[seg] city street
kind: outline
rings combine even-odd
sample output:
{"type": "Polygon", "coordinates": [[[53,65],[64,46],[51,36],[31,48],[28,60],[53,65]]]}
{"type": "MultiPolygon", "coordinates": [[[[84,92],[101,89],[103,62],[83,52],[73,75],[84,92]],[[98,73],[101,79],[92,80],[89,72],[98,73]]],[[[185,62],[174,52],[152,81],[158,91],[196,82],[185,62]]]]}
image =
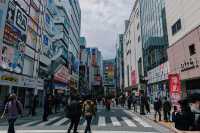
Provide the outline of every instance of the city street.
{"type": "MultiPolygon", "coordinates": [[[[92,127],[93,133],[109,133],[107,132],[114,133],[163,133],[167,133],[171,132],[167,129],[151,121],[142,119],[137,115],[133,113],[130,111],[120,108],[114,108],[110,110],[112,111],[108,111],[101,107],[99,107],[97,115],[93,118],[92,123],[92,127]]],[[[35,120],[24,118],[23,119],[25,120],[17,120],[16,125],[16,127],[17,133],[62,133],[66,132],[70,122],[62,113],[61,113],[54,116],[51,116],[47,122],[43,122],[42,123],[41,118],[33,119],[35,120]]],[[[82,133],[86,124],[86,123],[83,117],[81,120],[79,126],[79,132],[82,133]]],[[[7,126],[6,125],[6,121],[2,123],[0,123],[0,133],[6,133],[7,126]]]]}

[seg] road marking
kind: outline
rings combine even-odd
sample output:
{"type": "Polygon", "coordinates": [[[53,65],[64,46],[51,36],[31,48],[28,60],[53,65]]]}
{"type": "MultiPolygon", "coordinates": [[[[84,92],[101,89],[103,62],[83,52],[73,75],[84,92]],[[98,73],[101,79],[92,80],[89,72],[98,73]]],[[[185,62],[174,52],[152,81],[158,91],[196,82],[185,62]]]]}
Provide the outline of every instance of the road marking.
{"type": "Polygon", "coordinates": [[[106,122],[105,117],[100,116],[98,121],[98,125],[99,127],[106,126],[106,122]]]}
{"type": "Polygon", "coordinates": [[[134,114],[128,111],[124,110],[125,114],[126,112],[127,114],[132,116],[134,120],[141,124],[142,126],[147,127],[152,127],[152,126],[140,118],[134,114]]]}
{"type": "Polygon", "coordinates": [[[43,122],[37,125],[38,126],[44,126],[48,124],[49,124],[55,120],[59,118],[59,116],[55,117],[54,117],[45,122],[43,122]]]}
{"type": "Polygon", "coordinates": [[[117,118],[115,117],[111,117],[111,119],[113,126],[121,126],[121,125],[117,118]]]}
{"type": "Polygon", "coordinates": [[[53,124],[52,126],[59,126],[63,124],[68,120],[70,120],[68,118],[64,118],[59,121],[53,124]]]}
{"type": "Polygon", "coordinates": [[[136,127],[136,126],[131,120],[126,117],[122,117],[122,118],[129,127],[136,127]]]}
{"type": "Polygon", "coordinates": [[[20,125],[22,127],[26,127],[39,122],[42,120],[37,120],[35,121],[30,122],[20,125]]]}
{"type": "Polygon", "coordinates": [[[146,127],[152,127],[152,126],[140,118],[134,115],[132,116],[135,116],[132,118],[143,126],[146,127]]]}
{"type": "MultiPolygon", "coordinates": [[[[66,130],[17,130],[16,133],[65,133],[68,131],[66,130]]],[[[93,131],[93,133],[159,133],[157,132],[149,132],[135,131],[93,131]]],[[[7,131],[5,130],[0,130],[0,133],[7,133],[7,131]]],[[[77,131],[80,132],[85,132],[83,131],[77,131]]]]}

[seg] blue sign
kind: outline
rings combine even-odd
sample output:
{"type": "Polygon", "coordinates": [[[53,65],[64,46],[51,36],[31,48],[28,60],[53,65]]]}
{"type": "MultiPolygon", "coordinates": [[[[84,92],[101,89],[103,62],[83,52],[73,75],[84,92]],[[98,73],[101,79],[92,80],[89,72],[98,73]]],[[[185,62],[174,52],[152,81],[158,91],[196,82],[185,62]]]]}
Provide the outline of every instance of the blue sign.
{"type": "Polygon", "coordinates": [[[43,42],[47,47],[48,45],[48,37],[45,35],[43,35],[43,42]]]}

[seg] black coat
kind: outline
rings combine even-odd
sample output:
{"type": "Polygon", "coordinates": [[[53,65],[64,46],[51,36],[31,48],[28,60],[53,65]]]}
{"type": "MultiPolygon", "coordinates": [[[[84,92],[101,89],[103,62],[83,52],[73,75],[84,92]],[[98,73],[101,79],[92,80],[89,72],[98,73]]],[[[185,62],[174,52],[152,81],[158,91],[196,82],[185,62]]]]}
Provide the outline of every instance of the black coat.
{"type": "Polygon", "coordinates": [[[171,103],[169,101],[165,101],[163,104],[163,111],[169,112],[170,110],[171,112],[171,103]]]}

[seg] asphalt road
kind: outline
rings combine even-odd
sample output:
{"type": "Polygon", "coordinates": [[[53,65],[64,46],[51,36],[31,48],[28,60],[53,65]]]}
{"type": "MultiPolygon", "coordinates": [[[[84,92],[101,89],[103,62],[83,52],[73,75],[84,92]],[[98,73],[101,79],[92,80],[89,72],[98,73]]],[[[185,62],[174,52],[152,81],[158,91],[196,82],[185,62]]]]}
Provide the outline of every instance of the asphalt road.
{"type": "MultiPolygon", "coordinates": [[[[92,123],[92,129],[93,133],[170,133],[169,129],[167,129],[158,124],[146,119],[142,118],[138,115],[133,113],[132,112],[125,109],[119,108],[112,108],[111,111],[106,111],[103,107],[99,107],[97,115],[93,118],[92,123]]],[[[63,113],[61,113],[50,117],[48,121],[46,122],[42,122],[40,117],[34,119],[30,118],[24,118],[17,120],[16,124],[16,128],[17,132],[15,133],[66,133],[70,122],[67,118],[65,118],[63,113]]],[[[79,133],[85,132],[84,131],[84,130],[86,123],[84,119],[85,118],[81,118],[79,126],[79,133]]],[[[0,123],[0,133],[6,133],[7,125],[6,121],[0,123]]]]}

